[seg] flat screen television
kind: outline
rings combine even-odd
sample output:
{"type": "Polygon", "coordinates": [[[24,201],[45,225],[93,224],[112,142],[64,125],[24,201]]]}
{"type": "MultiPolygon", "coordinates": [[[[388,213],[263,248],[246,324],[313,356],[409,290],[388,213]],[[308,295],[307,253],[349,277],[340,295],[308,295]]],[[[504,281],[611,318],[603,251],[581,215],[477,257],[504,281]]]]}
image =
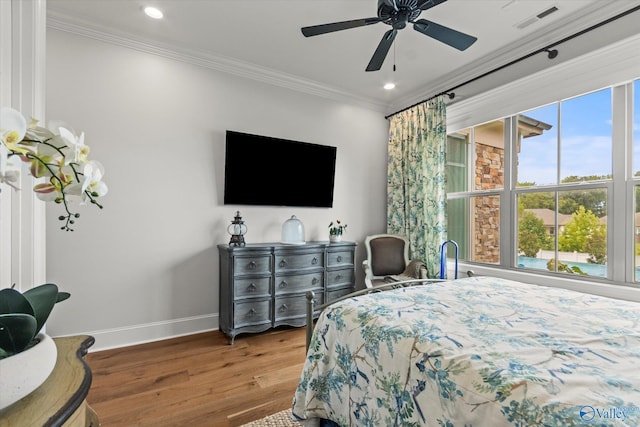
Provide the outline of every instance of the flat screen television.
{"type": "Polygon", "coordinates": [[[250,134],[227,130],[226,136],[224,204],[305,207],[332,207],[333,201],[336,157],[336,147],[250,134]]]}

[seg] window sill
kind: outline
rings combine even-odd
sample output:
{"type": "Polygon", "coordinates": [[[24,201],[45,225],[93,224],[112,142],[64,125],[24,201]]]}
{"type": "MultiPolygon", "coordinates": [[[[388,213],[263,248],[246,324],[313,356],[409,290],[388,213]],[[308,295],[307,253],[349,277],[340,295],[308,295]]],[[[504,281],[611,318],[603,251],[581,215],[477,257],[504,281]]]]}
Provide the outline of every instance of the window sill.
{"type": "MultiPolygon", "coordinates": [[[[459,277],[466,277],[467,271],[471,270],[477,275],[485,275],[520,281],[537,285],[561,288],[613,298],[638,302],[640,302],[640,288],[637,284],[625,283],[619,283],[602,279],[597,280],[579,279],[574,279],[570,277],[556,277],[555,275],[543,274],[538,274],[520,269],[506,269],[498,266],[494,267],[480,264],[468,263],[460,262],[458,267],[459,273],[459,277]]],[[[448,262],[447,268],[448,272],[448,277],[453,277],[455,266],[453,262],[448,262]]]]}

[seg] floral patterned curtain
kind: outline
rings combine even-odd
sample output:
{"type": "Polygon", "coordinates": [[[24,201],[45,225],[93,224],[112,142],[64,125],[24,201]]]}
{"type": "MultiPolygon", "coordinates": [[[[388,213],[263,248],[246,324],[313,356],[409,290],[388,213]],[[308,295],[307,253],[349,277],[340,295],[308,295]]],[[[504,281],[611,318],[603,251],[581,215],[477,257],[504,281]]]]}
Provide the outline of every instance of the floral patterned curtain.
{"type": "Polygon", "coordinates": [[[429,271],[429,277],[439,277],[440,267],[440,246],[446,239],[446,205],[445,182],[446,148],[446,107],[443,95],[396,114],[390,118],[390,131],[388,153],[387,222],[387,233],[404,235],[410,242],[410,259],[423,259],[429,271]]]}

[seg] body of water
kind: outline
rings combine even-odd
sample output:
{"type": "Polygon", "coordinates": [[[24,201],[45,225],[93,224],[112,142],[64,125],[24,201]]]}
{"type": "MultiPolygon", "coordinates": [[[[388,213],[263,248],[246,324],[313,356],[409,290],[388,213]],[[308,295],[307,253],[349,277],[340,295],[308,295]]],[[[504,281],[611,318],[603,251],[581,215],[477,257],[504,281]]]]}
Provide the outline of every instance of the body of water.
{"type": "MultiPolygon", "coordinates": [[[[581,262],[565,261],[560,261],[570,266],[576,266],[587,275],[606,278],[607,276],[607,268],[606,264],[593,264],[581,262]]],[[[547,270],[547,265],[548,259],[519,256],[517,257],[518,267],[525,268],[530,268],[534,269],[547,270]]],[[[640,267],[635,267],[635,281],[640,282],[640,267]]]]}
{"type": "MultiPolygon", "coordinates": [[[[564,261],[560,261],[571,267],[575,266],[588,275],[598,277],[607,277],[607,268],[606,264],[594,264],[579,262],[564,261]]],[[[525,268],[530,268],[543,270],[547,270],[547,265],[548,259],[537,258],[518,256],[517,260],[518,264],[518,267],[525,268]]],[[[638,269],[636,269],[636,281],[639,275],[638,269]]]]}

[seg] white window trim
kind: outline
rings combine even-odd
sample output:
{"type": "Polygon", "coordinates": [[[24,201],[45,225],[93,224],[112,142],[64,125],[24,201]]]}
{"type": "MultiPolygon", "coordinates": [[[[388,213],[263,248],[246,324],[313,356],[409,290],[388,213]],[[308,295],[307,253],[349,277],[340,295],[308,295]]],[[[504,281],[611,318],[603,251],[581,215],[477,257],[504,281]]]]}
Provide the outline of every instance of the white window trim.
{"type": "Polygon", "coordinates": [[[640,34],[634,36],[577,58],[546,69],[526,77],[503,85],[497,88],[455,103],[447,107],[447,132],[451,133],[491,121],[510,116],[580,94],[594,91],[631,81],[640,76],[640,34]]]}
{"type": "MultiPolygon", "coordinates": [[[[0,101],[2,106],[9,106],[18,110],[27,117],[37,117],[44,120],[45,67],[46,63],[46,0],[23,1],[19,0],[0,1],[0,101]]],[[[4,185],[0,199],[0,288],[11,287],[14,283],[19,291],[25,291],[46,281],[46,235],[45,204],[37,198],[34,192],[30,190],[34,183],[25,165],[23,165],[19,185],[22,191],[13,191],[4,185]]]]}

